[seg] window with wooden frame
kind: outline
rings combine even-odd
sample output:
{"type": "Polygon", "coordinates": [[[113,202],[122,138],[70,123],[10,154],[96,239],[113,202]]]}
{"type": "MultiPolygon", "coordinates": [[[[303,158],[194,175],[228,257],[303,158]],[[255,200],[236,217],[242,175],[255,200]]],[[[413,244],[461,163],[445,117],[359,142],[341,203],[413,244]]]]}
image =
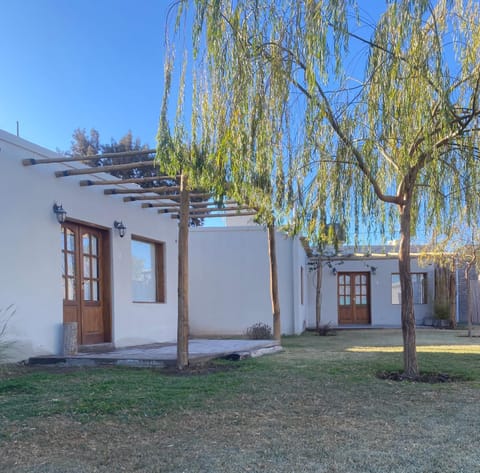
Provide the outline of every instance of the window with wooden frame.
{"type": "MultiPolygon", "coordinates": [[[[413,304],[427,304],[427,273],[411,273],[413,290],[413,304]]],[[[401,303],[401,296],[400,277],[398,273],[392,273],[392,304],[396,305],[401,303]]]]}
{"type": "Polygon", "coordinates": [[[165,303],[165,276],[164,274],[165,244],[135,236],[132,236],[131,245],[132,267],[132,298],[133,302],[151,303],[165,303]]]}

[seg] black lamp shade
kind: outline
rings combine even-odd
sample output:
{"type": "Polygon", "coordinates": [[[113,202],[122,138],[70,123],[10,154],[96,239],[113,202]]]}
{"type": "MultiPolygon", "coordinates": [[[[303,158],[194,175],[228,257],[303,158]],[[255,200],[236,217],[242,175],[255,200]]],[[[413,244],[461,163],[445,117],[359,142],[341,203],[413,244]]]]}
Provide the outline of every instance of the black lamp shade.
{"type": "Polygon", "coordinates": [[[57,220],[60,224],[64,223],[66,219],[67,213],[63,208],[63,207],[61,204],[59,205],[55,203],[53,206],[53,212],[55,213],[57,220]]]}

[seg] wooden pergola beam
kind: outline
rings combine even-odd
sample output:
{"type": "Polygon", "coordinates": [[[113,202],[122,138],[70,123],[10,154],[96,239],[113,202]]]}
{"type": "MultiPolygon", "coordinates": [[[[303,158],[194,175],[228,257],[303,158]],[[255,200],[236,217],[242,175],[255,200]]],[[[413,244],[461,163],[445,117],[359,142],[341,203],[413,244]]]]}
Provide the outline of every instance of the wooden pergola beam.
{"type": "Polygon", "coordinates": [[[80,181],[80,186],[93,186],[116,185],[135,183],[138,184],[149,182],[169,180],[175,181],[177,176],[149,176],[147,177],[133,178],[129,178],[123,179],[121,178],[113,180],[93,180],[89,179],[80,181]]]}
{"type": "MultiPolygon", "coordinates": [[[[190,209],[188,213],[192,216],[196,216],[200,214],[208,214],[211,212],[222,212],[239,211],[244,210],[255,211],[251,207],[245,206],[235,205],[222,208],[214,207],[211,208],[205,207],[190,209]]],[[[157,212],[161,214],[166,213],[179,213],[181,208],[177,205],[175,208],[171,208],[159,209],[157,212]]]]}
{"type": "MultiPolygon", "coordinates": [[[[216,218],[231,217],[252,216],[257,214],[257,212],[255,211],[252,211],[248,212],[234,212],[220,213],[210,214],[212,213],[204,214],[196,214],[190,215],[191,217],[198,218],[216,218]]],[[[178,219],[180,214],[176,213],[178,214],[171,214],[171,218],[174,219],[178,219]]]]}
{"type": "Polygon", "coordinates": [[[190,213],[200,213],[204,210],[214,210],[219,212],[222,211],[235,211],[246,210],[253,211],[255,210],[251,207],[237,204],[236,202],[235,205],[233,205],[222,207],[215,207],[211,209],[207,208],[205,209],[200,208],[198,209],[192,209],[191,208],[190,213]]]}
{"type": "Polygon", "coordinates": [[[70,157],[60,156],[57,158],[50,158],[40,159],[28,158],[23,160],[22,163],[24,166],[28,166],[41,164],[45,164],[64,163],[84,161],[89,160],[106,158],[115,159],[126,157],[152,154],[156,153],[156,149],[147,149],[149,150],[144,150],[108,153],[94,155],[80,156],[76,156],[70,157]]]}
{"type": "Polygon", "coordinates": [[[153,196],[127,196],[123,198],[124,203],[125,202],[131,202],[147,200],[174,200],[178,201],[179,197],[177,193],[173,193],[175,194],[164,194],[153,196]]]}
{"type": "MultiPolygon", "coordinates": [[[[174,186],[162,186],[146,188],[130,189],[113,188],[104,190],[105,195],[127,195],[123,198],[123,202],[167,200],[171,202],[159,203],[146,202],[142,204],[142,208],[158,207],[158,213],[171,213],[174,219],[180,214],[181,186],[174,186]],[[153,195],[130,195],[132,194],[155,194],[153,195]]],[[[183,197],[188,196],[188,206],[189,216],[202,218],[215,217],[225,217],[247,215],[255,215],[257,212],[246,206],[241,206],[230,200],[223,202],[224,208],[219,208],[216,202],[210,201],[213,197],[211,193],[195,192],[184,192],[183,197]],[[205,201],[192,202],[192,199],[209,199],[205,201]]],[[[143,150],[109,153],[81,156],[61,156],[54,158],[37,159],[29,158],[22,161],[24,166],[43,164],[56,164],[87,161],[91,160],[108,159],[112,160],[135,156],[147,156],[156,153],[156,149],[143,150]]],[[[68,169],[54,172],[56,177],[63,177],[107,173],[138,168],[150,167],[155,165],[154,157],[142,161],[108,165],[109,166],[95,166],[78,169],[68,169]]],[[[117,186],[124,184],[138,184],[166,180],[176,180],[181,176],[146,176],[148,177],[109,179],[87,179],[79,181],[80,186],[104,186],[108,185],[117,186]]]]}
{"type": "Polygon", "coordinates": [[[163,186],[159,187],[142,188],[134,189],[105,189],[104,192],[105,195],[134,194],[160,193],[171,191],[177,191],[181,188],[178,186],[163,186]]]}
{"type": "MultiPolygon", "coordinates": [[[[152,203],[148,202],[142,204],[142,208],[163,208],[178,207],[178,203],[152,203]]],[[[217,202],[207,201],[200,202],[190,202],[190,207],[205,207],[210,206],[217,205],[217,202]]],[[[224,205],[236,204],[236,201],[228,200],[223,202],[224,205]]]]}
{"type": "Polygon", "coordinates": [[[108,173],[114,171],[131,169],[152,166],[154,165],[154,160],[152,159],[150,160],[142,161],[134,163],[118,164],[120,165],[101,166],[88,168],[78,169],[73,169],[61,171],[56,171],[55,174],[56,177],[63,177],[88,174],[108,173]]]}
{"type": "MultiPolygon", "coordinates": [[[[170,194],[147,196],[128,196],[123,198],[123,202],[130,202],[146,200],[169,200],[178,201],[180,198],[178,193],[170,194]]],[[[190,198],[196,198],[205,199],[210,198],[213,196],[209,193],[190,193],[190,198]]]]}

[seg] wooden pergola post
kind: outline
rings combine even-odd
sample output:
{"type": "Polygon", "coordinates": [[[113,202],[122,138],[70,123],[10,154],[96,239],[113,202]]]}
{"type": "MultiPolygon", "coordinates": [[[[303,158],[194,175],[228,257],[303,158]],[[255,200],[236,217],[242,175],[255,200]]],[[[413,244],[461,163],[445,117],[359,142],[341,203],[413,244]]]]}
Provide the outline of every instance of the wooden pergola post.
{"type": "Polygon", "coordinates": [[[273,317],[273,333],[275,340],[281,340],[281,329],[280,308],[278,284],[278,275],[275,240],[275,228],[273,224],[268,224],[267,227],[270,268],[270,289],[273,317]]]}
{"type": "Polygon", "coordinates": [[[188,303],[189,299],[188,284],[188,245],[189,223],[189,199],[188,180],[186,175],[182,174],[180,178],[180,202],[179,223],[178,246],[178,311],[177,334],[177,368],[181,370],[187,367],[189,363],[188,343],[189,335],[189,322],[188,303]]]}

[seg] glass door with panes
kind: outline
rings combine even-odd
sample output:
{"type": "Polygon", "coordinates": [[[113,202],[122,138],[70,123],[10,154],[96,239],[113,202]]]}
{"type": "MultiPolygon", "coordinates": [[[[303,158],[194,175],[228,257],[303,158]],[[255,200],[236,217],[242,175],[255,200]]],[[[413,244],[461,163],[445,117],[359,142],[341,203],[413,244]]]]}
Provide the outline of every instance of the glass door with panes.
{"type": "Polygon", "coordinates": [[[370,273],[366,272],[339,272],[337,278],[338,315],[339,324],[370,324],[370,273]]]}
{"type": "Polygon", "coordinates": [[[64,291],[63,314],[64,322],[78,322],[78,344],[94,344],[109,341],[109,321],[106,296],[108,297],[106,272],[108,255],[108,233],[102,230],[68,222],[63,224],[61,230],[61,238],[63,262],[62,273],[64,291]]]}

